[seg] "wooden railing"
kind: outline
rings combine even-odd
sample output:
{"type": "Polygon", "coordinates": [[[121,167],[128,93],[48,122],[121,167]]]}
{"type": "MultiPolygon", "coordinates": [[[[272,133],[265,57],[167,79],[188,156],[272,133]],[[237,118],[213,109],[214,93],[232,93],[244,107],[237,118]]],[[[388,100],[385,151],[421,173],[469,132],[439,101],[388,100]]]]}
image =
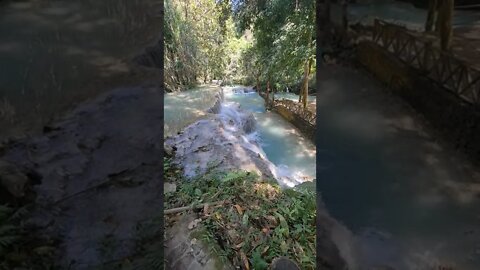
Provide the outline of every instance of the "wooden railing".
{"type": "MultiPolygon", "coordinates": [[[[284,99],[278,100],[274,99],[272,94],[270,95],[269,96],[270,102],[269,106],[276,107],[281,106],[294,113],[311,125],[314,129],[316,122],[316,113],[312,112],[308,109],[304,109],[302,105],[298,102],[297,102],[290,100],[284,99]]],[[[262,92],[258,92],[260,93],[258,94],[266,100],[266,93],[262,92]]]]}
{"type": "Polygon", "coordinates": [[[316,121],[316,114],[307,109],[304,109],[302,105],[300,103],[290,100],[284,99],[280,99],[282,100],[275,100],[273,106],[276,107],[281,106],[294,113],[314,127],[315,127],[316,121]]]}
{"type": "Polygon", "coordinates": [[[408,65],[418,70],[424,75],[436,82],[455,94],[466,102],[476,105],[480,105],[480,71],[467,63],[457,58],[451,53],[442,51],[438,48],[432,45],[432,41],[422,39],[410,32],[405,28],[400,26],[376,19],[374,24],[373,35],[373,41],[394,55],[399,59],[408,65]]]}

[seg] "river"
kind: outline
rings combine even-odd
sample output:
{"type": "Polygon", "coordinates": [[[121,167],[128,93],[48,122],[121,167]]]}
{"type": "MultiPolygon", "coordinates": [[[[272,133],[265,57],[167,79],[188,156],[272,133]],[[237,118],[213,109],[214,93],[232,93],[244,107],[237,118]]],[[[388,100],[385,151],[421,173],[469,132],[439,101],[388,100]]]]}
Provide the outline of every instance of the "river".
{"type": "MultiPolygon", "coordinates": [[[[224,87],[224,105],[228,106],[234,103],[239,104],[241,108],[254,114],[256,121],[256,131],[248,137],[258,142],[266,156],[275,166],[278,174],[288,176],[297,179],[315,179],[316,167],[316,156],[315,145],[310,141],[302,136],[300,132],[290,123],[274,112],[266,111],[263,98],[259,96],[257,92],[244,93],[245,87],[239,86],[234,87],[224,87]]],[[[208,102],[213,93],[212,88],[204,87],[193,91],[187,91],[179,93],[169,93],[165,95],[165,105],[164,109],[165,121],[165,126],[168,130],[168,134],[173,134],[194,121],[207,116],[201,111],[205,111],[209,106],[214,105],[208,102]]]]}
{"type": "Polygon", "coordinates": [[[317,161],[319,166],[317,188],[332,216],[342,222],[356,235],[355,240],[359,253],[359,263],[363,269],[374,266],[390,266],[396,269],[438,269],[438,265],[451,266],[455,269],[468,270],[480,269],[480,175],[469,162],[447,145],[438,140],[428,127],[410,108],[397,98],[387,94],[382,86],[363,72],[341,67],[328,66],[321,68],[317,97],[318,114],[317,121],[317,161]]]}
{"type": "MultiPolygon", "coordinates": [[[[353,24],[358,23],[366,24],[370,25],[373,24],[374,18],[378,18],[406,26],[412,29],[423,31],[427,15],[427,10],[415,7],[413,4],[391,0],[368,0],[366,1],[356,1],[359,3],[349,4],[348,11],[349,23],[353,24]]],[[[480,13],[466,10],[456,10],[454,14],[453,27],[460,27],[468,25],[478,25],[480,22],[480,13]]],[[[341,21],[341,10],[340,6],[336,4],[332,4],[332,19],[339,24],[341,21]]]]}
{"type": "Polygon", "coordinates": [[[68,1],[57,0],[39,1],[0,1],[0,127],[0,138],[20,135],[39,129],[53,117],[60,115],[78,103],[120,86],[137,85],[156,76],[141,73],[131,64],[131,60],[159,40],[159,33],[163,20],[159,15],[158,1],[150,0],[90,0],[68,1]]]}

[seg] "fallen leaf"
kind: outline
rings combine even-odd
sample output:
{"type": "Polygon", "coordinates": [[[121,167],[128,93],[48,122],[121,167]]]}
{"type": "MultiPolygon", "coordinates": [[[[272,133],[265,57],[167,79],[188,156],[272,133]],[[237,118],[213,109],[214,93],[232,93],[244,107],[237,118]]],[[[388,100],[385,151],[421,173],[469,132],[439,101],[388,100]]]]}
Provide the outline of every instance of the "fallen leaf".
{"type": "Polygon", "coordinates": [[[264,218],[266,218],[271,226],[276,227],[278,224],[276,217],[275,217],[271,215],[268,215],[264,218]]]}
{"type": "Polygon", "coordinates": [[[234,205],[240,215],[243,215],[243,210],[241,206],[237,204],[234,205]]]}
{"type": "Polygon", "coordinates": [[[249,262],[248,259],[243,251],[240,251],[240,254],[241,258],[246,270],[250,270],[249,262]]]}
{"type": "Polygon", "coordinates": [[[245,243],[243,241],[238,244],[233,247],[237,250],[244,246],[245,243]]]}
{"type": "Polygon", "coordinates": [[[209,206],[208,204],[205,204],[203,210],[204,214],[208,214],[209,206]]]}
{"type": "Polygon", "coordinates": [[[263,250],[261,254],[262,254],[263,257],[269,249],[269,246],[266,246],[263,250]]]}

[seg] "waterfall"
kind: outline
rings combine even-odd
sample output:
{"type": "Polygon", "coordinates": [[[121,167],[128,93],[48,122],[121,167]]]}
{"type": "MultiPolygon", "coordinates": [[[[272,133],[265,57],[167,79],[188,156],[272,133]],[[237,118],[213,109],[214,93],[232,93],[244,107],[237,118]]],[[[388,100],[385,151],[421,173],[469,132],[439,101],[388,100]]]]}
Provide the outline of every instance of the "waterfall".
{"type": "MultiPolygon", "coordinates": [[[[291,169],[288,164],[275,164],[269,160],[269,158],[262,147],[274,142],[265,141],[257,130],[257,121],[254,113],[264,113],[265,111],[264,107],[258,111],[249,111],[248,108],[243,108],[242,105],[234,101],[236,97],[249,96],[252,94],[259,95],[251,89],[243,87],[224,87],[223,90],[226,97],[222,102],[219,114],[225,129],[233,134],[235,132],[242,131],[244,135],[241,135],[241,143],[243,147],[256,153],[268,162],[268,166],[272,174],[280,185],[285,187],[293,187],[312,178],[300,171],[291,169]]],[[[285,127],[278,127],[280,134],[286,132],[285,127]]],[[[276,147],[284,147],[284,145],[279,145],[276,147]]]]}

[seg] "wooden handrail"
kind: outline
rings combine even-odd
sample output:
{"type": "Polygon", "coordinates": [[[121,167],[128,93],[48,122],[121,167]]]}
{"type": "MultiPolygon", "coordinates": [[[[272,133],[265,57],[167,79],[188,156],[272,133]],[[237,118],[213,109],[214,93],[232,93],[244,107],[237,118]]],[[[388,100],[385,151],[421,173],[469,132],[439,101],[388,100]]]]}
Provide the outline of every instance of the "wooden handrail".
{"type": "Polygon", "coordinates": [[[480,70],[474,67],[470,64],[457,58],[454,54],[440,50],[438,47],[433,46],[432,41],[424,40],[413,34],[407,29],[403,27],[377,19],[375,18],[372,39],[372,41],[379,45],[405,63],[410,66],[418,70],[429,78],[441,85],[453,93],[466,102],[476,105],[480,105],[480,70]]]}

